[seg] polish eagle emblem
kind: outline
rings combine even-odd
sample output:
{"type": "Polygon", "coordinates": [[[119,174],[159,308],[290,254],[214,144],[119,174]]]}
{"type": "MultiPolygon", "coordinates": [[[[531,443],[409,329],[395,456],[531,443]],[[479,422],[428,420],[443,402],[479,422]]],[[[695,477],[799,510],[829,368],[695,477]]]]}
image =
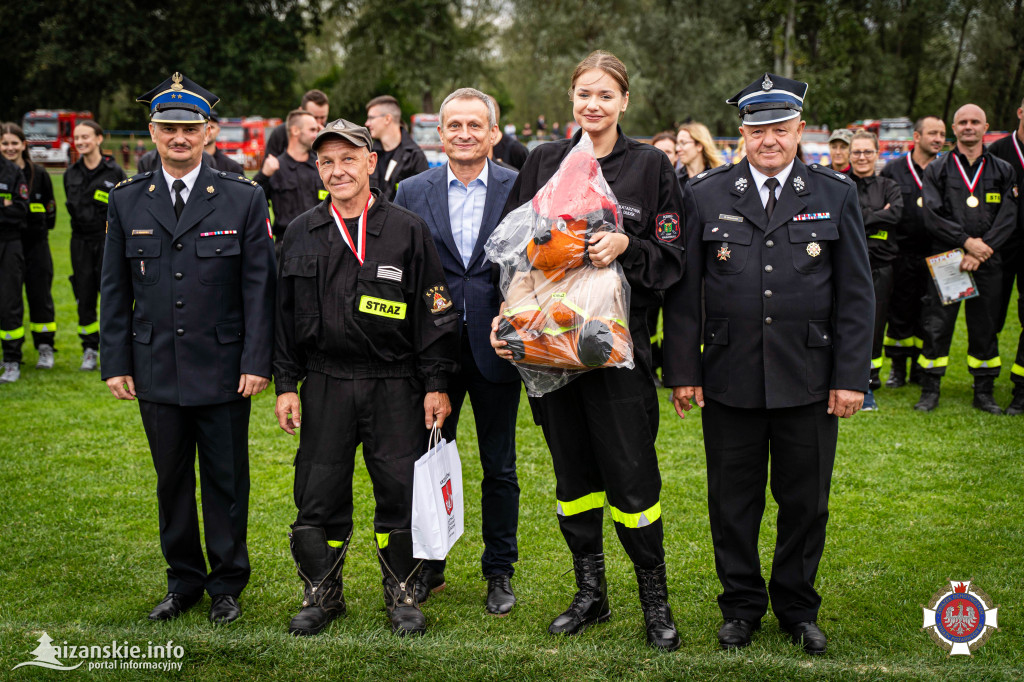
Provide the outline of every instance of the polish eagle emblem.
{"type": "Polygon", "coordinates": [[[927,630],[932,640],[951,655],[969,655],[987,641],[993,631],[998,630],[998,606],[994,605],[990,597],[969,581],[950,581],[947,586],[935,593],[927,606],[923,606],[923,629],[927,630]]]}

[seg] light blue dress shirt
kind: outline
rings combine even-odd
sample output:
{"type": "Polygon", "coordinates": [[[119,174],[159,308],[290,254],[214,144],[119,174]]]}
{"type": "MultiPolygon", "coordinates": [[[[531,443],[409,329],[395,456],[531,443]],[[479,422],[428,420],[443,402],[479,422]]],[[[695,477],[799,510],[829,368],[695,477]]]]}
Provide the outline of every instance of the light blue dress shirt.
{"type": "Polygon", "coordinates": [[[488,167],[486,162],[479,176],[466,185],[456,178],[449,164],[447,167],[449,216],[454,240],[461,256],[464,266],[468,267],[481,227],[486,199],[488,175],[488,167]]]}

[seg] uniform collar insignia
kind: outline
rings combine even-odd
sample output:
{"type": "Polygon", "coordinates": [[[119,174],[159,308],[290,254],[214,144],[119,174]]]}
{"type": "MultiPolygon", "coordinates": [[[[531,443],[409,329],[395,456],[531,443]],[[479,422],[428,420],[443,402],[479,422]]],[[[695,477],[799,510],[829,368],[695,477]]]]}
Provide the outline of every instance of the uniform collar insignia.
{"type": "Polygon", "coordinates": [[[747,179],[744,177],[740,177],[736,179],[734,185],[736,190],[742,193],[747,189],[748,183],[747,179]]]}
{"type": "Polygon", "coordinates": [[[805,188],[805,182],[801,176],[797,176],[793,178],[793,183],[794,189],[798,192],[802,192],[805,188]]]}

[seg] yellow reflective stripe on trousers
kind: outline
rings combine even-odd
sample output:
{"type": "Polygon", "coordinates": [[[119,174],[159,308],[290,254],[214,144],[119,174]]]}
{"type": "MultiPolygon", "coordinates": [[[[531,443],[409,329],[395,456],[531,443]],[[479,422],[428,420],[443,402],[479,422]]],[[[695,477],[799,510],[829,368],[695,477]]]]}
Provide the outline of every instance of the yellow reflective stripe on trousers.
{"type": "Polygon", "coordinates": [[[1024,376],[1024,367],[1018,364],[1014,363],[1011,368],[1011,373],[1015,375],[1024,376]]]}
{"type": "Polygon", "coordinates": [[[949,357],[947,356],[934,359],[928,359],[923,355],[919,355],[917,361],[920,366],[925,369],[929,369],[941,367],[947,367],[949,363],[949,357]]]}
{"type": "Polygon", "coordinates": [[[52,332],[56,331],[56,322],[47,322],[45,323],[30,323],[30,330],[35,333],[48,332],[52,332]]]}
{"type": "Polygon", "coordinates": [[[598,509],[603,507],[605,500],[605,491],[591,493],[571,501],[565,501],[557,500],[556,513],[562,516],[569,516],[585,512],[594,509],[598,509]]]}
{"type": "Polygon", "coordinates": [[[922,341],[915,337],[910,337],[898,339],[887,336],[885,336],[883,342],[884,346],[901,347],[916,347],[920,348],[922,345],[922,341]]]}
{"type": "Polygon", "coordinates": [[[871,369],[881,369],[883,362],[883,358],[880,356],[876,358],[872,358],[871,363],[871,369]]]}
{"type": "Polygon", "coordinates": [[[89,325],[83,326],[78,326],[78,333],[82,335],[98,333],[99,329],[99,323],[98,321],[89,325]]]}
{"type": "Polygon", "coordinates": [[[610,505],[611,512],[613,520],[629,528],[641,528],[651,524],[660,518],[661,514],[660,500],[650,508],[639,513],[625,513],[614,506],[610,505]]]}
{"type": "Polygon", "coordinates": [[[0,330],[0,340],[5,341],[23,339],[25,331],[24,326],[10,330],[0,330]]]}
{"type": "Polygon", "coordinates": [[[383,549],[387,547],[389,543],[389,533],[375,533],[377,545],[379,549],[383,549]]]}
{"type": "Polygon", "coordinates": [[[328,545],[333,548],[339,548],[344,547],[345,541],[341,540],[326,540],[328,545]]]}
{"type": "Polygon", "coordinates": [[[968,367],[973,369],[982,368],[996,368],[1001,367],[1001,358],[997,356],[993,358],[985,360],[980,359],[967,355],[967,361],[968,367]]]}

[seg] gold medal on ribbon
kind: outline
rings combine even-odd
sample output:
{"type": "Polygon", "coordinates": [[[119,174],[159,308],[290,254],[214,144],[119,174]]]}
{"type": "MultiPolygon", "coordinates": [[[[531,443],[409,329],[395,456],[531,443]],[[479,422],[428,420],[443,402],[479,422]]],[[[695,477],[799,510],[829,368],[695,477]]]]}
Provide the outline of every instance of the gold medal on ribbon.
{"type": "Polygon", "coordinates": [[[973,194],[967,198],[966,201],[967,206],[973,208],[977,207],[980,203],[978,199],[973,194]]]}
{"type": "Polygon", "coordinates": [[[923,207],[923,197],[918,197],[916,202],[918,207],[923,207]]]}

